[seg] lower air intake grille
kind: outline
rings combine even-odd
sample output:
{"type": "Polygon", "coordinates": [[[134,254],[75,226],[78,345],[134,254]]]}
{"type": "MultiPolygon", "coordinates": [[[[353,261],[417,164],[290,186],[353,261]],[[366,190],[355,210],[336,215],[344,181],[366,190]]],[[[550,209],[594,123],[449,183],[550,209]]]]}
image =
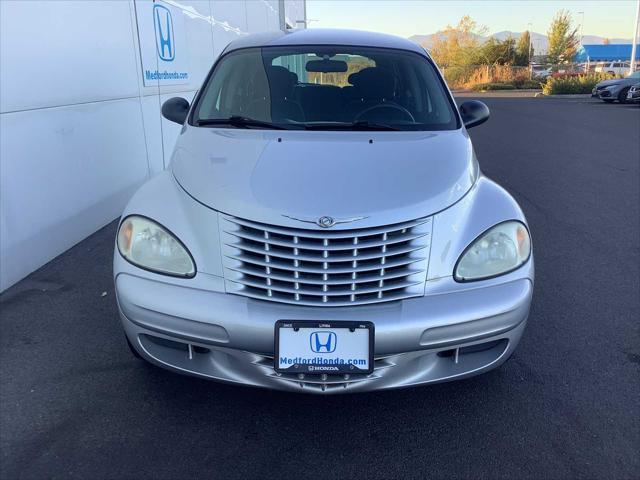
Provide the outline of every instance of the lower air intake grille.
{"type": "Polygon", "coordinates": [[[221,216],[221,230],[226,288],[228,292],[271,301],[314,306],[337,306],[356,305],[398,300],[423,294],[429,255],[432,225],[431,217],[380,227],[345,230],[312,230],[273,226],[228,216],[221,216]]]}

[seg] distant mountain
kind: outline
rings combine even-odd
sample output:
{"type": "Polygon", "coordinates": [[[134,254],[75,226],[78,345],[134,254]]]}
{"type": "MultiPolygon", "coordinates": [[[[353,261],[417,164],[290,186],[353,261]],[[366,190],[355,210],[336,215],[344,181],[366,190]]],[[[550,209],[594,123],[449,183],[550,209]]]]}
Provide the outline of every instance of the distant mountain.
{"type": "MultiPolygon", "coordinates": [[[[532,41],[532,45],[536,54],[545,54],[548,48],[548,39],[546,35],[534,32],[531,33],[532,41]]],[[[511,37],[517,40],[522,34],[522,32],[502,31],[486,36],[477,35],[478,40],[482,43],[492,37],[501,41],[511,37]]],[[[418,35],[414,35],[408,38],[428,49],[432,47],[435,37],[442,32],[438,32],[434,34],[418,35]]],[[[583,35],[582,44],[604,44],[605,37],[590,35],[583,35]]],[[[610,44],[630,44],[632,39],[616,38],[609,38],[610,44]]]]}
{"type": "MultiPolygon", "coordinates": [[[[548,39],[546,35],[535,32],[531,32],[531,40],[534,51],[537,54],[544,54],[548,49],[548,39]]],[[[514,38],[516,41],[521,36],[523,32],[502,31],[493,34],[490,36],[496,39],[502,41],[510,37],[514,38]]]]}
{"type": "MultiPolygon", "coordinates": [[[[593,44],[604,44],[605,37],[596,36],[590,35],[584,35],[582,44],[586,45],[593,44]]],[[[609,44],[632,44],[632,39],[628,38],[609,38],[609,44]]]]}

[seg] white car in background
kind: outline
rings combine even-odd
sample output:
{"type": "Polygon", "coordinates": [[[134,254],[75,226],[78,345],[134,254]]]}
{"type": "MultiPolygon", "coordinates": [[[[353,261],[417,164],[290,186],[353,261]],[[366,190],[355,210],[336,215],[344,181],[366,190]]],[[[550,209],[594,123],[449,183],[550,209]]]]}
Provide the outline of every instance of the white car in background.
{"type": "Polygon", "coordinates": [[[618,61],[616,62],[601,62],[597,63],[595,68],[595,72],[600,73],[607,73],[615,75],[625,75],[629,73],[630,67],[630,62],[624,62],[618,61]]]}
{"type": "Polygon", "coordinates": [[[531,68],[532,77],[537,78],[545,79],[551,75],[551,69],[543,65],[539,65],[533,64],[529,67],[531,68]]]}

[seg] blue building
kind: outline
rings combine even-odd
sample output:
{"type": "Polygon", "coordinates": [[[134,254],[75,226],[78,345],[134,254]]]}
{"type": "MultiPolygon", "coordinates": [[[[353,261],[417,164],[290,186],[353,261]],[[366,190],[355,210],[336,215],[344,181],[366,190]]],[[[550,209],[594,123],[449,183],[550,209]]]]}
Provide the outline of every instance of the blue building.
{"type": "MultiPolygon", "coordinates": [[[[580,47],[574,57],[574,61],[579,63],[605,61],[630,61],[632,50],[632,44],[620,44],[598,45],[584,45],[580,47]]],[[[640,45],[638,45],[636,49],[636,61],[640,60],[640,45]]]]}

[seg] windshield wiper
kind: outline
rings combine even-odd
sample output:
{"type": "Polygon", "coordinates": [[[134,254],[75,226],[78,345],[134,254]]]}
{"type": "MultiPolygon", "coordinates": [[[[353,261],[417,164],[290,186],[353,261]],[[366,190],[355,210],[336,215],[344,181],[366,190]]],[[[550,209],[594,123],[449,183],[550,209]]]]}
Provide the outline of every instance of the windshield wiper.
{"type": "Polygon", "coordinates": [[[355,122],[329,122],[305,123],[304,127],[309,130],[342,130],[365,131],[396,131],[401,129],[392,125],[375,123],[367,121],[359,121],[355,122]]]}
{"type": "Polygon", "coordinates": [[[260,128],[276,129],[281,130],[287,128],[280,125],[265,121],[257,120],[241,116],[232,116],[227,118],[205,119],[201,119],[196,122],[198,126],[228,125],[238,128],[251,128],[255,127],[260,128]]]}

